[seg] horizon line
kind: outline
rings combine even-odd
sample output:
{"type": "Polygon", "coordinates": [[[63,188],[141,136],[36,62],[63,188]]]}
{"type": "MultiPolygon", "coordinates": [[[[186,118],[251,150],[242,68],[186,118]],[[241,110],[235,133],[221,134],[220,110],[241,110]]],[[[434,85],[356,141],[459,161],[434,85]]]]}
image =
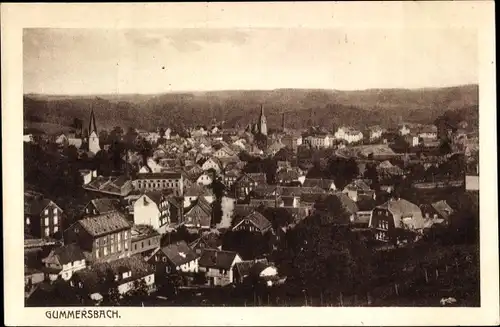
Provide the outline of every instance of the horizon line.
{"type": "Polygon", "coordinates": [[[42,96],[81,97],[90,96],[94,97],[103,96],[128,96],[132,95],[137,96],[149,96],[169,94],[194,93],[204,93],[227,92],[240,92],[244,91],[255,92],[288,90],[310,90],[321,91],[344,92],[360,92],[367,91],[390,90],[405,90],[410,91],[427,90],[431,90],[451,88],[474,86],[479,86],[479,83],[466,83],[464,84],[457,84],[445,86],[408,87],[367,88],[361,89],[345,89],[323,88],[299,88],[289,87],[266,89],[221,89],[199,90],[181,90],[157,92],[145,93],[66,93],[41,93],[33,92],[23,93],[23,96],[36,95],[42,96]]]}

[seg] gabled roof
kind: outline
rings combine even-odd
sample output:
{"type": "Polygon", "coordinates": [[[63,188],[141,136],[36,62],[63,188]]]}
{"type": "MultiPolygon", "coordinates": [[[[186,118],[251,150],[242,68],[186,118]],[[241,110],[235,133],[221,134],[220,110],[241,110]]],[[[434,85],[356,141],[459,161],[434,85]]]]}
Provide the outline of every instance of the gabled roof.
{"type": "Polygon", "coordinates": [[[208,268],[223,269],[229,270],[231,266],[235,259],[238,254],[236,252],[228,251],[207,249],[203,252],[199,261],[199,266],[208,268]]]}
{"type": "Polygon", "coordinates": [[[344,208],[348,213],[353,214],[357,213],[359,210],[358,206],[357,206],[356,202],[355,202],[345,194],[340,192],[336,192],[338,193],[333,194],[333,196],[336,196],[339,200],[344,208]]]}
{"type": "Polygon", "coordinates": [[[185,241],[181,241],[161,248],[161,251],[165,254],[169,261],[177,267],[190,262],[198,258],[198,255],[189,247],[185,241]]]}
{"type": "Polygon", "coordinates": [[[346,186],[345,186],[344,190],[355,191],[369,191],[372,189],[362,180],[354,180],[346,186]]]}
{"type": "Polygon", "coordinates": [[[235,264],[235,267],[241,277],[243,277],[247,276],[251,273],[252,267],[256,265],[257,263],[261,263],[267,265],[268,265],[268,260],[266,259],[257,259],[255,260],[247,260],[239,262],[235,264]]]}
{"type": "Polygon", "coordinates": [[[271,228],[272,226],[270,221],[260,213],[256,211],[254,211],[249,214],[241,219],[240,221],[236,223],[233,229],[235,228],[243,222],[246,221],[250,222],[252,224],[262,232],[264,232],[271,228]]]}
{"type": "Polygon", "coordinates": [[[191,207],[187,209],[185,215],[184,214],[186,224],[193,224],[203,226],[210,226],[211,223],[212,211],[211,205],[206,201],[204,197],[198,197],[198,198],[191,207]]]}
{"type": "Polygon", "coordinates": [[[445,200],[441,200],[433,203],[431,205],[438,214],[442,217],[446,219],[449,218],[449,217],[454,211],[445,200]]]}
{"type": "Polygon", "coordinates": [[[416,229],[423,228],[424,224],[424,218],[423,220],[421,209],[417,205],[410,202],[404,199],[392,199],[375,208],[385,209],[392,213],[394,220],[394,224],[396,228],[400,228],[405,224],[416,229]],[[402,220],[405,218],[410,218],[409,221],[405,222],[402,220]]]}
{"type": "Polygon", "coordinates": [[[109,213],[100,215],[92,217],[85,218],[80,220],[75,223],[78,224],[83,228],[91,235],[95,237],[112,233],[118,232],[122,230],[130,229],[131,227],[130,223],[126,219],[122,213],[116,212],[111,212],[109,213]]]}
{"type": "Polygon", "coordinates": [[[184,192],[184,196],[189,196],[187,197],[196,196],[213,196],[213,192],[210,188],[202,186],[198,184],[193,184],[187,188],[184,192]]]}
{"type": "Polygon", "coordinates": [[[117,199],[109,198],[97,198],[90,201],[90,202],[95,208],[99,214],[102,214],[118,210],[118,207],[119,203],[117,199]]]}
{"type": "Polygon", "coordinates": [[[51,204],[52,204],[59,208],[60,209],[54,202],[48,199],[39,197],[26,197],[25,195],[24,212],[25,214],[30,215],[36,216],[40,215],[45,208],[51,204]]]}
{"type": "Polygon", "coordinates": [[[54,248],[47,257],[43,259],[43,262],[55,263],[58,262],[61,266],[66,264],[71,263],[85,259],[83,251],[75,244],[68,244],[60,247],[54,248]]]}

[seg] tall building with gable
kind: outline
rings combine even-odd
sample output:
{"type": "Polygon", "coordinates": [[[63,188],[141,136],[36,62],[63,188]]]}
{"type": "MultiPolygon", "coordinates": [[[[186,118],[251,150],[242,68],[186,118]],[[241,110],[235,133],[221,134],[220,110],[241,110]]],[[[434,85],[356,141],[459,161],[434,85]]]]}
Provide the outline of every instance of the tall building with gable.
{"type": "Polygon", "coordinates": [[[258,127],[259,125],[259,130],[260,134],[268,136],[267,135],[267,122],[266,118],[264,114],[264,108],[262,104],[261,106],[261,112],[259,118],[258,127]]]}

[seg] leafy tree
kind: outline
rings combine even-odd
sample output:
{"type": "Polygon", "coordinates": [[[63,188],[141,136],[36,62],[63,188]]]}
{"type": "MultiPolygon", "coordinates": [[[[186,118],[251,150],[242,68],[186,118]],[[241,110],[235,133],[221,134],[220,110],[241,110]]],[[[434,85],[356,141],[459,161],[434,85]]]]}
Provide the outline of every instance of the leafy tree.
{"type": "Polygon", "coordinates": [[[106,130],[103,130],[99,131],[99,143],[102,145],[109,144],[109,136],[107,131],[106,130]]]}

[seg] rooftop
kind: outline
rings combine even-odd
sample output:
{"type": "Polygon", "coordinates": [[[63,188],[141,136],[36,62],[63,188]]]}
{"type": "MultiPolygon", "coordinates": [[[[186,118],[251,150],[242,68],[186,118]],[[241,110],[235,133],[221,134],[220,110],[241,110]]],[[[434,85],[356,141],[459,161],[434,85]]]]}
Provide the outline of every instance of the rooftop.
{"type": "Polygon", "coordinates": [[[122,230],[128,229],[131,227],[129,223],[123,214],[118,212],[109,212],[111,213],[102,214],[97,216],[85,218],[76,222],[79,224],[91,235],[95,237],[112,233],[118,232],[122,230]]]}

